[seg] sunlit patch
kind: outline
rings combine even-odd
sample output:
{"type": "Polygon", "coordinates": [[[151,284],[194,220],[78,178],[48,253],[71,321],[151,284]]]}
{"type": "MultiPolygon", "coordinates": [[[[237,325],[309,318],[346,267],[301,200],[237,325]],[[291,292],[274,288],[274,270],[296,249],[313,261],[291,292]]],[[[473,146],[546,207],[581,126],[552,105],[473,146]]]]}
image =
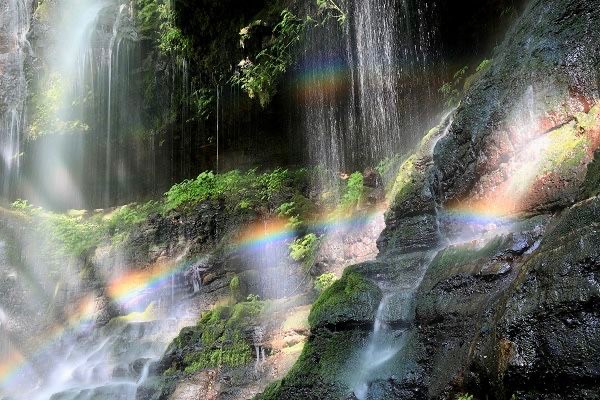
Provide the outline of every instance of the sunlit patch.
{"type": "Polygon", "coordinates": [[[512,136],[512,143],[503,143],[500,137],[498,147],[504,149],[512,149],[508,154],[492,153],[492,157],[502,157],[504,161],[500,160],[494,171],[489,171],[481,177],[472,190],[470,197],[449,207],[451,211],[475,215],[479,217],[486,215],[490,217],[505,217],[534,209],[570,196],[577,191],[577,185],[585,173],[587,164],[593,159],[593,155],[600,145],[597,139],[597,131],[600,126],[600,106],[595,106],[587,113],[577,113],[571,121],[560,124],[545,132],[540,131],[541,127],[546,127],[545,123],[532,117],[521,126],[516,127],[510,131],[512,136]]]}

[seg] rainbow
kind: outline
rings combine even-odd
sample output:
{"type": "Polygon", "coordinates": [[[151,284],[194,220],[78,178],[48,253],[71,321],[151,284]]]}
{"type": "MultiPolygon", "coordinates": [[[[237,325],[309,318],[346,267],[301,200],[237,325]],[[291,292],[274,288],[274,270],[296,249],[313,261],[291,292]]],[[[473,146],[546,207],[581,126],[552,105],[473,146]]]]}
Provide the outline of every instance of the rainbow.
{"type": "Polygon", "coordinates": [[[107,288],[107,293],[112,300],[129,310],[132,307],[140,303],[148,292],[156,291],[169,285],[173,277],[193,265],[194,261],[189,260],[185,262],[178,262],[174,261],[161,263],[156,264],[150,268],[144,269],[134,269],[110,281],[107,288]]]}
{"type": "MultiPolygon", "coordinates": [[[[34,349],[27,354],[14,350],[0,360],[0,387],[8,387],[17,382],[18,378],[22,376],[21,372],[30,369],[34,375],[34,370],[29,360],[41,357],[70,332],[80,328],[93,325],[96,311],[95,296],[90,294],[79,300],[69,313],[64,324],[55,324],[48,329],[44,340],[35,341],[27,344],[27,348],[34,349]]],[[[109,281],[107,288],[108,296],[114,301],[128,309],[140,303],[147,293],[161,289],[170,284],[172,277],[184,271],[199,260],[192,260],[182,261],[174,260],[169,262],[159,263],[144,270],[134,270],[123,274],[109,281]]],[[[252,224],[242,231],[238,238],[233,242],[233,249],[254,251],[278,243],[285,244],[297,237],[297,233],[284,219],[276,218],[252,224]]],[[[329,214],[318,217],[307,224],[307,228],[311,231],[325,233],[341,229],[345,229],[370,223],[374,218],[381,217],[383,206],[360,215],[339,215],[329,214]]]]}
{"type": "MultiPolygon", "coordinates": [[[[296,238],[298,233],[296,229],[292,228],[287,221],[281,218],[276,218],[260,222],[254,223],[244,230],[239,237],[233,244],[233,249],[238,250],[256,251],[262,248],[276,244],[289,242],[296,238]]],[[[365,213],[348,215],[344,214],[330,213],[319,216],[305,224],[307,230],[315,233],[322,234],[338,230],[353,228],[366,225],[382,215],[386,206],[382,205],[371,210],[365,213]]]]}
{"type": "Polygon", "coordinates": [[[443,217],[451,219],[464,224],[486,225],[488,224],[503,225],[512,222],[515,218],[508,215],[506,211],[506,208],[501,205],[494,207],[479,204],[479,206],[475,205],[476,206],[461,205],[448,207],[444,212],[443,217]]]}

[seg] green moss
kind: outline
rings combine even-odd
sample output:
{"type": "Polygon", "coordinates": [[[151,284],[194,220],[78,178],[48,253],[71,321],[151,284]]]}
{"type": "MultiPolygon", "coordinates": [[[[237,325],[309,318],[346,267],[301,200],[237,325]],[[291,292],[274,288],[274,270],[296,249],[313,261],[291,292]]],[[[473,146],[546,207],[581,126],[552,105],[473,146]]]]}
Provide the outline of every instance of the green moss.
{"type": "Polygon", "coordinates": [[[185,354],[182,360],[174,361],[167,369],[172,374],[179,372],[192,373],[203,369],[224,366],[234,367],[244,365],[253,360],[251,341],[246,337],[245,333],[253,328],[261,318],[267,304],[261,301],[253,300],[235,304],[217,307],[203,315],[197,326],[184,329],[167,350],[167,354],[185,354]]]}
{"type": "Polygon", "coordinates": [[[432,262],[429,270],[433,273],[449,274],[453,270],[458,272],[469,270],[464,266],[470,266],[477,267],[479,260],[483,260],[490,259],[502,249],[506,248],[508,237],[500,236],[491,240],[481,247],[477,244],[467,244],[448,247],[439,253],[432,262]]]}
{"type": "Polygon", "coordinates": [[[542,173],[549,173],[553,172],[561,174],[567,173],[582,164],[587,153],[587,149],[589,145],[589,139],[584,135],[580,135],[579,127],[574,121],[558,129],[551,132],[547,135],[548,145],[542,156],[543,158],[541,168],[538,170],[542,173]]]}
{"type": "Polygon", "coordinates": [[[393,200],[394,204],[400,204],[412,195],[416,189],[419,178],[419,172],[416,167],[415,162],[417,159],[417,155],[411,155],[402,165],[399,170],[390,195],[393,200]]]}
{"type": "Polygon", "coordinates": [[[312,328],[316,328],[325,325],[333,325],[344,322],[353,321],[368,321],[373,319],[375,311],[382,295],[380,289],[372,282],[368,280],[358,273],[351,271],[347,271],[340,280],[336,281],[327,289],[322,294],[314,304],[309,317],[309,322],[312,328]]]}
{"type": "Polygon", "coordinates": [[[351,367],[357,346],[364,340],[367,333],[359,330],[351,330],[352,331],[334,332],[324,331],[316,333],[304,346],[302,353],[292,369],[285,378],[270,385],[263,394],[256,396],[255,400],[276,400],[280,399],[293,400],[317,400],[343,398],[350,390],[346,374],[352,371],[351,367]]]}
{"type": "Polygon", "coordinates": [[[238,275],[235,275],[231,280],[229,285],[230,291],[230,293],[233,299],[239,299],[241,294],[241,283],[240,279],[238,275]]]}
{"type": "Polygon", "coordinates": [[[337,279],[337,277],[332,273],[325,273],[316,278],[314,286],[316,291],[319,293],[323,292],[331,286],[337,279]]]}
{"type": "Polygon", "coordinates": [[[241,332],[237,330],[224,332],[220,338],[221,342],[219,346],[212,345],[209,349],[189,354],[184,360],[186,364],[184,372],[189,373],[193,373],[203,369],[224,366],[234,367],[244,365],[248,363],[252,360],[252,351],[250,345],[241,332]]]}

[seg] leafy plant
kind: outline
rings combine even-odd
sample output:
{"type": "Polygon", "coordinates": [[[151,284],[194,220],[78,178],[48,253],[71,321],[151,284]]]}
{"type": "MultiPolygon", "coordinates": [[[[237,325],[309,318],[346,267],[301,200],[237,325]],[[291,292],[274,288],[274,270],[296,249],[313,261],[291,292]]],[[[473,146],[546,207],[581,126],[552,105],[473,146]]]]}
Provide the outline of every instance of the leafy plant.
{"type": "MultiPolygon", "coordinates": [[[[282,11],[280,21],[273,29],[271,42],[251,60],[247,58],[239,63],[239,69],[233,77],[232,82],[238,85],[247,93],[250,98],[257,98],[263,107],[268,104],[277,91],[277,82],[294,62],[294,52],[297,46],[301,41],[306,30],[312,27],[325,24],[328,20],[334,18],[339,24],[344,24],[347,19],[347,15],[334,0],[317,0],[317,6],[320,17],[320,23],[309,15],[303,18],[297,16],[287,9],[282,11]]],[[[242,48],[250,37],[250,32],[254,26],[263,25],[263,21],[257,20],[240,31],[240,41],[242,48]]]]}
{"type": "Polygon", "coordinates": [[[291,171],[278,169],[272,171],[259,174],[254,169],[244,173],[236,170],[221,174],[217,174],[207,171],[202,173],[195,179],[187,180],[173,186],[165,195],[165,210],[170,210],[194,205],[206,200],[215,199],[224,199],[228,208],[248,209],[266,205],[272,211],[293,196],[300,186],[306,175],[306,170],[291,171]]]}
{"type": "Polygon", "coordinates": [[[189,40],[175,23],[175,14],[170,1],[156,0],[136,0],[136,20],[138,30],[144,35],[153,39],[161,53],[165,55],[172,55],[187,56],[191,50],[191,45],[189,40]]]}
{"type": "Polygon", "coordinates": [[[490,59],[485,59],[477,66],[476,71],[476,72],[480,72],[484,70],[489,68],[492,64],[492,60],[490,59]]]}
{"type": "Polygon", "coordinates": [[[317,0],[317,5],[320,13],[325,15],[322,23],[325,23],[328,19],[332,18],[336,20],[340,24],[344,24],[347,20],[348,16],[347,15],[334,0],[317,0]]]}
{"type": "MultiPolygon", "coordinates": [[[[257,54],[254,61],[245,58],[239,65],[239,70],[232,78],[233,83],[239,85],[247,93],[250,98],[258,98],[262,106],[266,106],[275,94],[277,81],[287,70],[293,61],[293,52],[295,45],[299,43],[311,19],[307,18],[303,19],[298,17],[286,8],[281,14],[281,20],[273,30],[273,38],[270,45],[257,54]]],[[[247,39],[247,34],[242,31],[242,40],[247,39]]]]}
{"type": "Polygon", "coordinates": [[[290,257],[295,261],[299,262],[303,262],[305,266],[312,266],[315,257],[319,246],[319,239],[314,233],[310,233],[301,238],[297,239],[289,245],[290,251],[290,257]]]}
{"type": "Polygon", "coordinates": [[[333,284],[337,279],[336,275],[332,273],[325,273],[316,278],[314,285],[315,290],[319,293],[319,294],[323,292],[333,284]]]}
{"type": "Polygon", "coordinates": [[[357,207],[361,200],[364,192],[364,179],[363,174],[359,172],[355,172],[348,178],[345,190],[340,205],[343,210],[350,210],[357,207]]]}

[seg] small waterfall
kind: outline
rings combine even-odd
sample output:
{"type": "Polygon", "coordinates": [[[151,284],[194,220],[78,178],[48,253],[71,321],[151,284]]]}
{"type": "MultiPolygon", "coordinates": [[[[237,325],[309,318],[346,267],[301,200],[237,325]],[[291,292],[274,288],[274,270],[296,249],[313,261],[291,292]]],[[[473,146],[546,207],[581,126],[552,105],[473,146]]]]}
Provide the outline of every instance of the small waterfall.
{"type": "Polygon", "coordinates": [[[392,154],[403,151],[413,145],[437,112],[437,87],[439,83],[432,72],[439,55],[436,51],[436,31],[430,26],[437,10],[433,1],[419,2],[408,0],[367,0],[341,3],[348,14],[348,23],[342,26],[331,20],[325,27],[310,30],[298,72],[298,90],[301,107],[301,130],[308,135],[309,155],[313,163],[324,165],[334,174],[371,165],[392,154]]]}
{"type": "Polygon", "coordinates": [[[16,190],[15,186],[20,175],[22,131],[23,127],[27,84],[24,69],[24,61],[29,45],[27,39],[30,23],[30,2],[26,0],[4,0],[0,6],[0,144],[0,197],[7,198],[11,197],[16,190]]]}
{"type": "MultiPolygon", "coordinates": [[[[411,325],[413,324],[415,307],[414,300],[417,291],[429,266],[438,252],[434,251],[421,260],[417,269],[410,268],[403,274],[406,276],[398,276],[394,282],[379,282],[384,295],[377,309],[372,332],[365,347],[359,355],[357,373],[350,381],[355,398],[359,400],[368,400],[371,382],[381,379],[390,378],[386,368],[391,360],[401,358],[408,338],[411,333],[411,325]],[[390,325],[390,321],[395,323],[390,325]]],[[[401,259],[394,262],[402,262],[401,259]]],[[[399,362],[395,362],[396,367],[399,362]]]]}
{"type": "Polygon", "coordinates": [[[384,313],[391,297],[389,294],[384,296],[378,307],[375,320],[372,334],[362,359],[361,378],[354,391],[355,397],[359,400],[366,400],[369,388],[368,380],[372,372],[395,356],[400,350],[398,344],[390,339],[391,332],[388,326],[384,320],[384,313]]]}

